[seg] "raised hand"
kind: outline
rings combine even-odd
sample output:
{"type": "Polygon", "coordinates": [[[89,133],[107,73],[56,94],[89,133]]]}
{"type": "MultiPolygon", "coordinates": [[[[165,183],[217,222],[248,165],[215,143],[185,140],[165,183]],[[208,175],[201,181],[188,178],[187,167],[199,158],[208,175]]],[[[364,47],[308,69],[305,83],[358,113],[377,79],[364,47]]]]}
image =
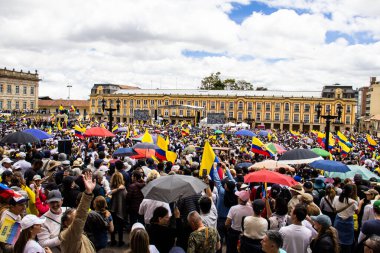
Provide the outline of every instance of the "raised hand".
{"type": "Polygon", "coordinates": [[[83,176],[84,183],[85,187],[85,193],[90,194],[92,193],[96,185],[95,180],[92,179],[92,173],[90,172],[86,172],[83,176]]]}

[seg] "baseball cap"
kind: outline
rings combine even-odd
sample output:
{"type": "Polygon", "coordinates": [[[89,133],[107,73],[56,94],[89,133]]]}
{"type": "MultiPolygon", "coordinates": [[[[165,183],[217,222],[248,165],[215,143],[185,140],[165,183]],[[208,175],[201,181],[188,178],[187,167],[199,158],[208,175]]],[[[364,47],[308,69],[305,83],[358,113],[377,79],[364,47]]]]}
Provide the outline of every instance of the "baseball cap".
{"type": "Polygon", "coordinates": [[[311,216],[311,219],[316,222],[320,224],[322,227],[327,228],[331,226],[332,225],[331,220],[329,217],[330,216],[325,215],[321,214],[323,215],[313,216],[311,216]]]}
{"type": "Polygon", "coordinates": [[[236,191],[235,194],[237,196],[243,201],[245,202],[249,200],[250,195],[248,191],[244,190],[240,190],[242,191],[236,191]]]}
{"type": "Polygon", "coordinates": [[[69,160],[65,160],[61,162],[62,166],[70,166],[70,161],[69,160]]]}
{"type": "Polygon", "coordinates": [[[63,199],[62,196],[61,192],[58,190],[54,190],[50,191],[48,195],[47,200],[46,202],[48,203],[57,201],[61,201],[63,199]]]}
{"type": "Polygon", "coordinates": [[[376,200],[373,204],[373,208],[379,210],[380,210],[380,200],[376,200]]]}
{"type": "Polygon", "coordinates": [[[26,153],[24,152],[19,152],[16,156],[16,157],[25,158],[26,157],[26,153]]]}
{"type": "Polygon", "coordinates": [[[9,158],[7,157],[5,158],[0,162],[5,163],[13,163],[13,161],[9,158]]]}
{"type": "Polygon", "coordinates": [[[20,223],[22,230],[24,230],[37,224],[43,224],[46,220],[46,218],[39,218],[36,216],[32,214],[28,214],[22,219],[20,223]]]}
{"type": "Polygon", "coordinates": [[[29,199],[21,195],[20,195],[16,194],[18,195],[12,197],[9,202],[10,206],[11,205],[21,204],[27,202],[29,199]]]}
{"type": "Polygon", "coordinates": [[[39,180],[43,180],[42,179],[40,175],[36,175],[33,177],[33,181],[39,180]]]}
{"type": "Polygon", "coordinates": [[[366,194],[378,195],[379,194],[377,190],[373,189],[368,189],[370,190],[363,192],[366,194]]]}

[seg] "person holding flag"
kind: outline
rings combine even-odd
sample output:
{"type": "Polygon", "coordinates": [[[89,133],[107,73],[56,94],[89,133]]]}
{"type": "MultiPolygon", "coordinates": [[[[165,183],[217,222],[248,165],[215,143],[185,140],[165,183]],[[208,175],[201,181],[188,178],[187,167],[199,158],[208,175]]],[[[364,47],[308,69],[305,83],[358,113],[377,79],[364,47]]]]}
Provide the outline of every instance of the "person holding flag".
{"type": "Polygon", "coordinates": [[[266,149],[264,145],[257,137],[253,137],[252,140],[251,151],[254,153],[260,154],[265,156],[267,157],[271,157],[275,155],[269,151],[271,150],[266,149]]]}

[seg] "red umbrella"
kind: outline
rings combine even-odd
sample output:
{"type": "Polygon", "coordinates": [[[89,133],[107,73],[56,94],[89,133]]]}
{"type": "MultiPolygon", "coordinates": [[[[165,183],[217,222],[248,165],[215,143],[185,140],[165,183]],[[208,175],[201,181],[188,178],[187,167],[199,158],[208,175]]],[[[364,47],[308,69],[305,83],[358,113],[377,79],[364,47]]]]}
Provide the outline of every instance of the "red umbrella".
{"type": "Polygon", "coordinates": [[[292,177],[285,175],[272,171],[263,169],[263,170],[258,171],[250,173],[245,176],[244,177],[244,182],[248,183],[253,182],[260,182],[275,183],[288,186],[292,186],[296,184],[298,184],[292,177]]]}
{"type": "Polygon", "coordinates": [[[85,138],[86,137],[113,137],[116,135],[114,134],[108,130],[101,127],[93,127],[89,129],[84,133],[85,138]]]}
{"type": "Polygon", "coordinates": [[[130,157],[132,158],[137,159],[152,158],[150,157],[155,156],[155,149],[133,149],[139,154],[131,156],[130,157]]]}

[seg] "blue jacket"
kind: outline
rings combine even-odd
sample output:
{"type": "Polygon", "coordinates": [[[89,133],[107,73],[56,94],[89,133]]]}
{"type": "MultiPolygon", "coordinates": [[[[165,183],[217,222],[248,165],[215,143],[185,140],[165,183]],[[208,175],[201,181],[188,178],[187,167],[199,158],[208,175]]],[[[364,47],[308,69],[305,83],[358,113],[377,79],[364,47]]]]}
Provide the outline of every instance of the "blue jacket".
{"type": "MultiPolygon", "coordinates": [[[[216,204],[218,214],[218,218],[227,218],[228,213],[230,208],[225,206],[224,203],[224,198],[225,190],[222,184],[216,169],[214,167],[213,170],[213,174],[212,172],[213,180],[214,181],[218,191],[218,200],[216,204]]],[[[233,178],[228,168],[227,167],[226,172],[228,179],[236,183],[236,182],[233,178]]]]}

